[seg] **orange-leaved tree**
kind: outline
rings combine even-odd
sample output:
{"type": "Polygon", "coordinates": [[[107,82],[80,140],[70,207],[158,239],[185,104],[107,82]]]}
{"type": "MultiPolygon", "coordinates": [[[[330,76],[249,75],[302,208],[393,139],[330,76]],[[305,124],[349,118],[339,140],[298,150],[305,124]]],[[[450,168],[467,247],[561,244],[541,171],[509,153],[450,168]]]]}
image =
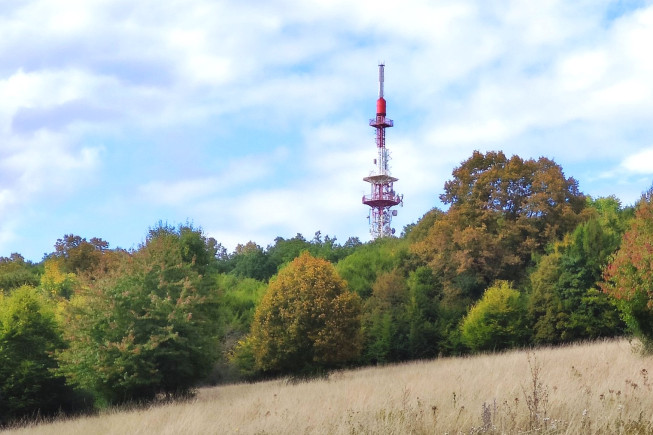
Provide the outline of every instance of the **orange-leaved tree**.
{"type": "Polygon", "coordinates": [[[250,341],[257,369],[265,372],[288,373],[309,372],[340,365],[357,357],[361,348],[360,324],[361,310],[360,297],[349,290],[346,282],[337,273],[332,264],[325,260],[313,257],[308,252],[304,252],[285,267],[270,282],[268,289],[255,314],[251,330],[250,341]]]}
{"type": "Polygon", "coordinates": [[[653,350],[653,187],[642,198],[637,205],[635,215],[630,227],[625,233],[620,247],[604,271],[604,282],[599,283],[603,291],[615,297],[618,301],[618,305],[628,326],[642,339],[649,350],[653,350]]]}

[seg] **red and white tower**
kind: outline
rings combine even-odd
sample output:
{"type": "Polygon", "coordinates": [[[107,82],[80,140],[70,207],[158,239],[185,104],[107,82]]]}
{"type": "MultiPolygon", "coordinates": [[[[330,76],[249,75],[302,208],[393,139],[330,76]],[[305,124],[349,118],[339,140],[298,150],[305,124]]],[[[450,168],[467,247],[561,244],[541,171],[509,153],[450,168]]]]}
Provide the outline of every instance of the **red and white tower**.
{"type": "Polygon", "coordinates": [[[395,193],[393,185],[398,179],[391,176],[388,163],[389,159],[389,154],[385,144],[385,128],[393,126],[393,120],[386,118],[386,102],[384,98],[384,64],[379,64],[379,95],[376,107],[376,117],[370,120],[369,125],[376,129],[376,143],[378,156],[374,161],[376,168],[363,180],[371,184],[371,195],[363,195],[362,202],[370,207],[369,218],[371,236],[375,238],[391,236],[395,231],[391,226],[391,217],[397,215],[397,210],[391,210],[392,206],[403,205],[403,196],[395,193]]]}

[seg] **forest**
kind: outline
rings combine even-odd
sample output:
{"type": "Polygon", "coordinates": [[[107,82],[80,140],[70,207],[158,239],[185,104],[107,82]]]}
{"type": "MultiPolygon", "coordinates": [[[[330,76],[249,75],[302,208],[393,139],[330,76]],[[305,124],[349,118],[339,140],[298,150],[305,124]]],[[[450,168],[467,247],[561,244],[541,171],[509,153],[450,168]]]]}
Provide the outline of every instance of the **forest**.
{"type": "Polygon", "coordinates": [[[283,376],[312,378],[336,369],[543,345],[557,345],[607,337],[636,336],[650,352],[653,338],[653,188],[632,206],[623,206],[615,196],[592,198],[579,191],[578,183],[550,158],[527,159],[498,152],[476,152],[454,169],[439,198],[447,209],[431,209],[416,223],[406,226],[400,236],[363,243],[355,236],[342,243],[318,231],[311,237],[276,238],[267,248],[250,241],[239,245],[231,252],[192,224],[169,225],[160,222],[146,231],[144,242],[132,250],[112,248],[107,240],[64,234],[39,264],[26,261],[18,252],[0,258],[0,427],[27,418],[91,412],[110,406],[188,397],[196,387],[283,376]]]}

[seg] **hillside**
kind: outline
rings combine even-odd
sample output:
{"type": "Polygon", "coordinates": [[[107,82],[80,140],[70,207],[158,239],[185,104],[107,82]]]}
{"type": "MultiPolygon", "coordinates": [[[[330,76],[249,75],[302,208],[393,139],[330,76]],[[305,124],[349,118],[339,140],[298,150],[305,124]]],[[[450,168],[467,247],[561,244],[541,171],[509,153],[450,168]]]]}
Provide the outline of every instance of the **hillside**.
{"type": "Polygon", "coordinates": [[[453,433],[513,433],[536,430],[548,433],[653,433],[653,381],[648,377],[653,371],[653,357],[640,355],[627,340],[593,342],[564,347],[440,359],[333,373],[328,378],[304,382],[281,380],[200,389],[195,399],[188,402],[154,406],[144,409],[106,412],[98,416],[11,430],[7,434],[46,434],[55,433],[78,434],[103,433],[111,434],[136,433],[180,434],[219,433],[273,434],[298,433],[358,434],[453,433]]]}

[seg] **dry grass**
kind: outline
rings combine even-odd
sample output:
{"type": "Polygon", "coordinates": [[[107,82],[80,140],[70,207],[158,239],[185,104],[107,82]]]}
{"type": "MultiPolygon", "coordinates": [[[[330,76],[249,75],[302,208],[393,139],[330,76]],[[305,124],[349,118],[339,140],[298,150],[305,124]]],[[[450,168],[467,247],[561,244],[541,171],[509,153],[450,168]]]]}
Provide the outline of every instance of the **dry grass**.
{"type": "Polygon", "coordinates": [[[299,433],[354,434],[533,433],[599,433],[612,434],[653,433],[653,378],[653,357],[641,357],[626,340],[577,345],[569,347],[445,359],[333,373],[326,379],[295,383],[282,380],[202,389],[193,401],[120,412],[108,412],[98,416],[38,425],[14,430],[8,433],[125,434],[194,434],[215,433],[276,434],[299,433]]]}

